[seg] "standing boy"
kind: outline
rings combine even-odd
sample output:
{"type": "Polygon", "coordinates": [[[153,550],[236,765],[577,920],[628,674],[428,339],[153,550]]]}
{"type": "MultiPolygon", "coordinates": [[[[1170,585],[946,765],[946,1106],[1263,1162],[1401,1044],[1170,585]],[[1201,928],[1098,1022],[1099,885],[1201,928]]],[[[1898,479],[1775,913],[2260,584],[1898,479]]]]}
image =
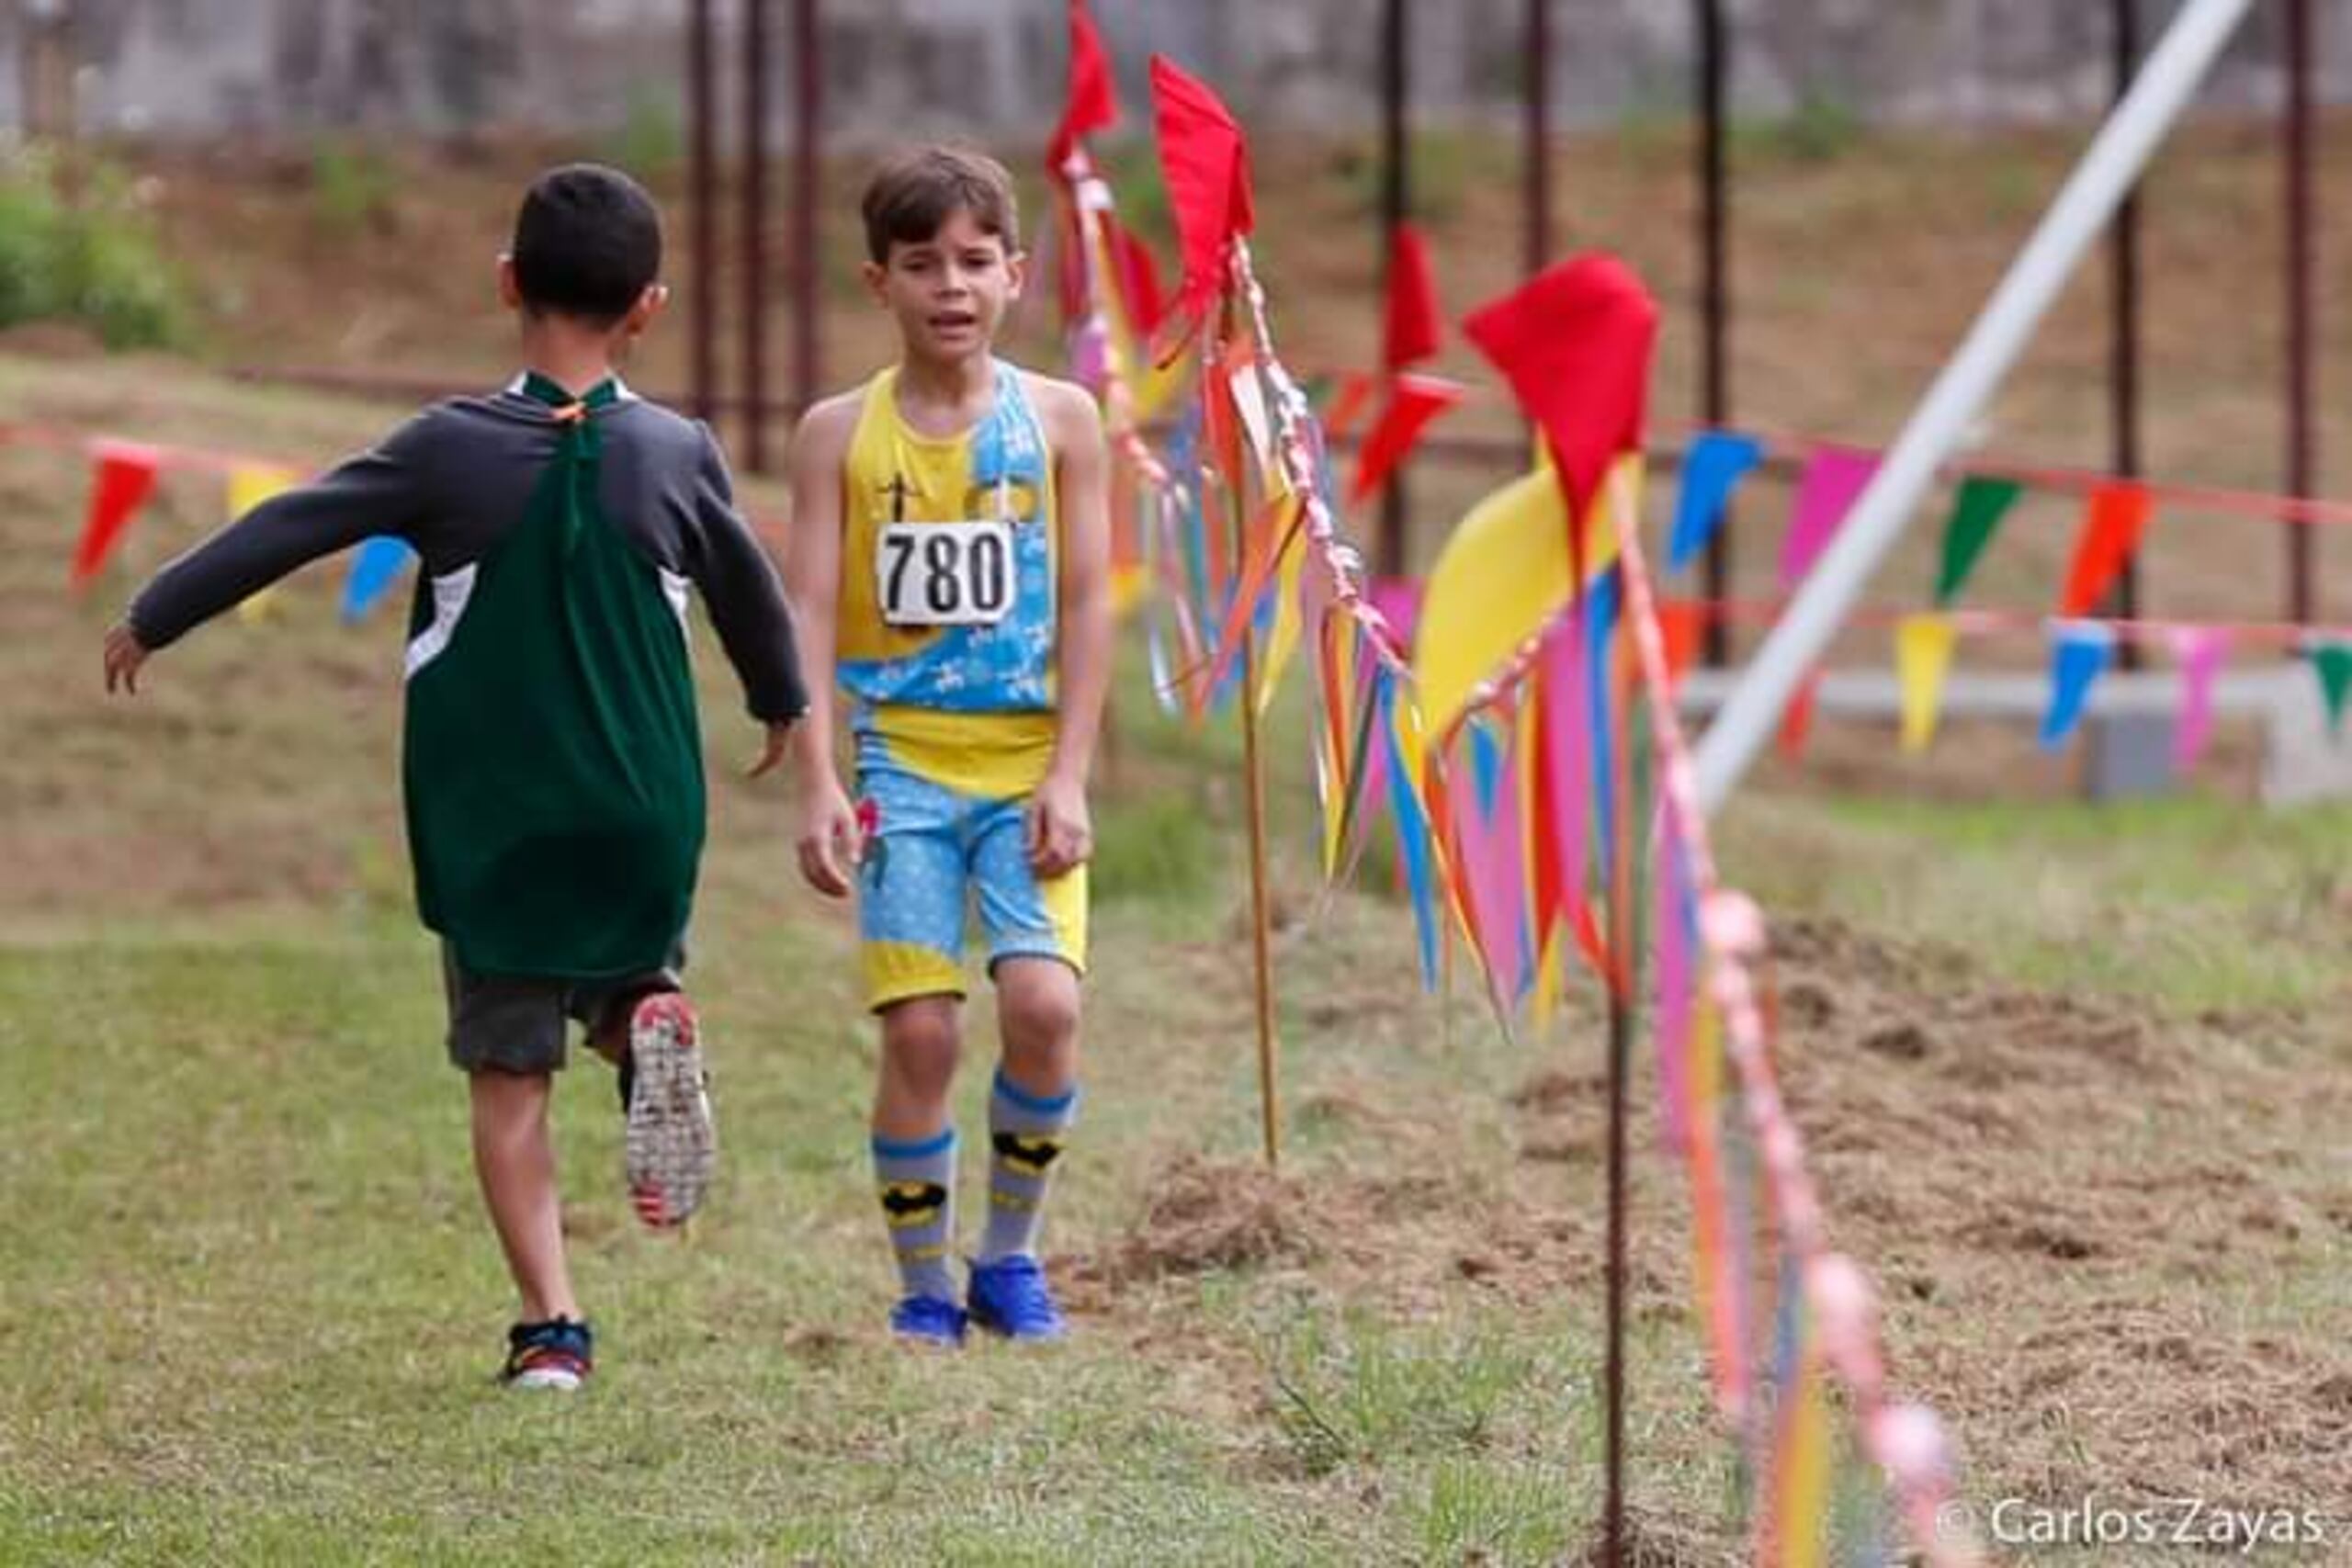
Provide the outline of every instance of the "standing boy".
{"type": "Polygon", "coordinates": [[[705,828],[705,788],[684,619],[689,584],[699,591],[768,741],[755,774],[782,760],[787,729],[807,705],[784,599],[773,569],[732,504],[727,468],[707,430],[630,394],[613,366],[662,308],[660,221],[647,194],[616,171],[577,164],[546,173],[527,191],[499,276],[503,299],[519,313],[524,372],[501,394],[439,402],[316,482],[270,501],[163,570],[106,638],[107,685],[130,687],[146,657],[311,559],[379,535],[405,539],[423,559],[405,661],[404,797],[420,916],[443,939],[451,1060],[469,1076],[473,1151],[486,1204],[522,1302],[503,1376],[514,1386],[576,1389],[593,1368],[593,1340],[568,1276],[548,1114],[552,1074],[564,1064],[568,1017],[621,1066],[631,1198],[650,1224],[677,1224],[700,1204],[716,1156],[695,1016],[676,983],[705,828]]]}
{"type": "Polygon", "coordinates": [[[863,202],[869,286],[900,333],[899,363],[809,412],[794,443],[790,580],[799,615],[812,717],[797,743],[805,811],[798,848],[804,875],[822,893],[844,897],[857,876],[865,1000],[881,1019],[881,1062],[871,1131],[876,1176],[902,1285],[891,1327],[910,1341],[958,1345],[968,1323],[1018,1339],[1054,1339],[1065,1329],[1035,1251],[1043,1200],[1074,1114],[1091,829],[1085,793],[1109,673],[1108,522],[1103,447],[1095,403],[1080,388],[1021,370],[993,355],[993,336],[1023,280],[1014,197],[1003,168],[974,152],[933,147],[891,162],[870,183],[863,202]],[[958,1053],[967,897],[976,897],[1004,1050],[990,1090],[989,1212],[967,1293],[951,1275],[956,1145],[947,1103],[958,1053]],[[859,797],[854,806],[834,768],[831,687],[847,696],[859,797]]]}

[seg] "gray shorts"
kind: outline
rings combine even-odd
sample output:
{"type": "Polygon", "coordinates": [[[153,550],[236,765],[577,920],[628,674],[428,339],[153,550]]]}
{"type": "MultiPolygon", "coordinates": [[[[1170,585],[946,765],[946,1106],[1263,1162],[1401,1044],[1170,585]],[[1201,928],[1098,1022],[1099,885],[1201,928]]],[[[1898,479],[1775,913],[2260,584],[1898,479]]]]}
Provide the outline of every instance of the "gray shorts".
{"type": "Polygon", "coordinates": [[[446,942],[441,950],[449,1016],[447,1051],[453,1065],[467,1072],[548,1073],[565,1066],[569,1022],[594,1029],[612,1006],[651,992],[678,990],[684,960],[682,951],[662,969],[623,979],[590,982],[477,975],[462,968],[446,942]]]}

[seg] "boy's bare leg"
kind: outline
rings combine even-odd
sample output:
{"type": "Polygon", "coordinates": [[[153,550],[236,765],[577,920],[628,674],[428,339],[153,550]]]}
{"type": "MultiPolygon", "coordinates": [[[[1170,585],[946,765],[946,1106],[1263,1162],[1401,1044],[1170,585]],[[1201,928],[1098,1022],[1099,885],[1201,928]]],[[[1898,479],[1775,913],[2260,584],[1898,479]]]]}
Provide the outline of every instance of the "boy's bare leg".
{"type": "Polygon", "coordinates": [[[1059,1096],[1076,1085],[1080,1017],[1080,987],[1078,974],[1068,964],[1051,958],[1016,956],[1001,959],[994,971],[1005,1072],[1022,1090],[1042,1097],[1059,1096]]]}
{"type": "Polygon", "coordinates": [[[946,1125],[948,1099],[960,1051],[959,1000],[952,996],[917,998],[891,1005],[881,1013],[882,1057],[873,1119],[874,1135],[894,1142],[913,1141],[933,1136],[946,1125]]]}
{"type": "Polygon", "coordinates": [[[1051,1168],[1060,1156],[1076,1111],[1080,1000],[1079,975],[1068,964],[1047,957],[1012,956],[998,961],[995,975],[1003,1055],[990,1095],[990,1201],[978,1260],[985,1266],[1015,1256],[1035,1256],[1051,1168]]]}
{"type": "MultiPolygon", "coordinates": [[[[887,1007],[881,1013],[882,1048],[872,1127],[872,1145],[877,1189],[900,1277],[903,1299],[951,1303],[958,1298],[949,1263],[955,1237],[953,1203],[957,1145],[948,1115],[948,1097],[961,1044],[957,998],[940,996],[913,998],[887,1007]]],[[[955,1333],[960,1337],[960,1308],[955,1333]]]]}
{"type": "Polygon", "coordinates": [[[551,1088],[551,1075],[483,1070],[470,1075],[473,1153],[483,1196],[520,1296],[522,1321],[537,1323],[559,1317],[578,1320],[581,1316],[568,1275],[548,1112],[551,1088]]]}

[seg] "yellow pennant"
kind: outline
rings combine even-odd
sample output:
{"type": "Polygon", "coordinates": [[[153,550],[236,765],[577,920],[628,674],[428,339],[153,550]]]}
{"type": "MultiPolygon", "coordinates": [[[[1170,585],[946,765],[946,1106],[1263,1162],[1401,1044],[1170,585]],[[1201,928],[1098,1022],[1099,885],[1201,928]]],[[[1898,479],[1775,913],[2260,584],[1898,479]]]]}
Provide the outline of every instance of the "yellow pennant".
{"type": "Polygon", "coordinates": [[[1101,226],[1091,224],[1089,248],[1096,278],[1100,280],[1111,328],[1106,351],[1112,357],[1114,370],[1129,389],[1131,419],[1139,425],[1149,422],[1181,388],[1189,370],[1188,356],[1181,355],[1166,366],[1154,366],[1136,323],[1120,273],[1113,265],[1101,226]]]}
{"type": "Polygon", "coordinates": [[[1924,751],[1931,743],[1939,723],[1941,694],[1956,643],[1956,627],[1949,615],[1930,613],[1905,616],[1895,629],[1896,659],[1901,703],[1902,749],[1914,753],[1924,751]]]}
{"type": "MultiPolygon", "coordinates": [[[[1575,585],[1566,504],[1556,477],[1547,463],[1478,502],[1455,528],[1427,581],[1417,641],[1414,679],[1430,734],[1445,736],[1458,721],[1478,686],[1499,672],[1521,645],[1572,599],[1575,585]]],[[[1586,530],[1586,581],[1613,563],[1618,549],[1615,528],[1597,525],[1586,530]]],[[[1602,498],[1623,495],[1638,509],[1640,457],[1631,453],[1618,461],[1623,482],[1603,487],[1602,498]]]]}
{"type": "Polygon", "coordinates": [[[1285,666],[1295,651],[1303,629],[1298,591],[1309,547],[1304,527],[1295,531],[1277,565],[1274,616],[1259,671],[1258,707],[1261,716],[1271,705],[1285,666]]]}
{"type": "MultiPolygon", "coordinates": [[[[262,503],[297,484],[299,477],[290,470],[266,464],[240,464],[232,468],[227,479],[227,510],[232,522],[239,520],[262,503]]],[[[254,625],[274,612],[278,590],[273,585],[260,590],[238,604],[236,613],[242,624],[254,625]]]]}
{"type": "Polygon", "coordinates": [[[1825,1562],[1831,1438],[1821,1352],[1812,1328],[1806,1325],[1796,1392],[1785,1415],[1777,1465],[1779,1505],[1776,1531],[1782,1568],[1819,1568],[1825,1562]]]}
{"type": "MultiPolygon", "coordinates": [[[[1323,810],[1323,860],[1326,881],[1338,876],[1348,797],[1358,788],[1357,773],[1365,760],[1349,755],[1358,729],[1355,623],[1344,610],[1328,610],[1319,634],[1325,690],[1318,694],[1311,722],[1315,733],[1318,792],[1323,810]]],[[[1365,799],[1356,804],[1358,813],[1373,812],[1378,804],[1365,799]]]]}

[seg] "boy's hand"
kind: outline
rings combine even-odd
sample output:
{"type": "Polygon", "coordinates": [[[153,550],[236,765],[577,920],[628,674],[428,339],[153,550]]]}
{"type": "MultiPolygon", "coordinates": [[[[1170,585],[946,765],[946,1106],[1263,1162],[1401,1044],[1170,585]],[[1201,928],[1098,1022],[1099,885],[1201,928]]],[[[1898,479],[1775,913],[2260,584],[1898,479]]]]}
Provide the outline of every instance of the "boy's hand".
{"type": "Polygon", "coordinates": [[[769,721],[762,753],[747,771],[746,778],[756,779],[775,770],[787,757],[789,742],[795,721],[769,721]]]}
{"type": "Polygon", "coordinates": [[[119,686],[135,695],[138,670],[150,655],[126,622],[117,624],[105,634],[104,662],[107,692],[111,695],[119,686]]]}
{"type": "Polygon", "coordinates": [[[1048,880],[1065,874],[1089,860],[1092,847],[1091,819],[1083,786],[1072,778],[1057,773],[1049,773],[1032,797],[1027,815],[1027,840],[1032,868],[1038,877],[1048,880]]]}
{"type": "Polygon", "coordinates": [[[837,780],[830,773],[808,784],[797,849],[802,874],[813,888],[828,897],[843,897],[851,892],[850,871],[864,855],[863,833],[855,810],[837,780]]]}

